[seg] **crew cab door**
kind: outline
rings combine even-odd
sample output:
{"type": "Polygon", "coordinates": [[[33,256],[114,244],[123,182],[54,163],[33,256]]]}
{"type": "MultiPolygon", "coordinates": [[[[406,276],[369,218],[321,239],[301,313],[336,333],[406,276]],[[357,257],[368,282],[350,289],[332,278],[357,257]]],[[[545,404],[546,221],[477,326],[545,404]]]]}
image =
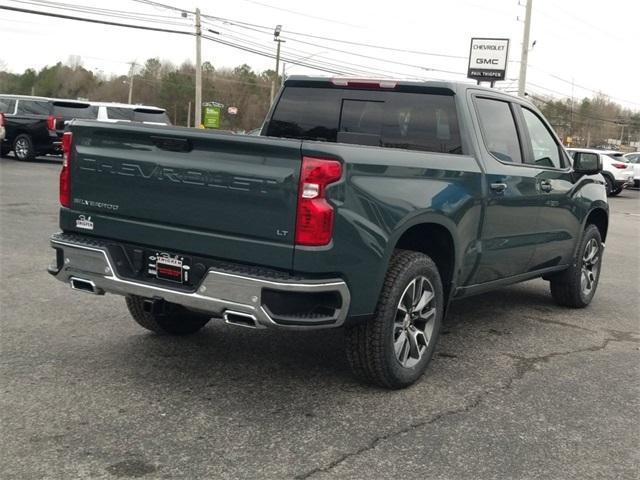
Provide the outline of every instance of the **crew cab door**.
{"type": "Polygon", "coordinates": [[[541,193],[538,186],[537,169],[525,166],[523,162],[525,155],[524,145],[517,127],[517,110],[509,98],[482,93],[470,96],[471,104],[478,124],[475,129],[478,136],[479,149],[485,169],[484,202],[484,214],[480,237],[480,251],[479,262],[474,272],[465,282],[468,286],[498,280],[527,272],[537,243],[541,241],[538,220],[540,209],[541,193]]]}
{"type": "Polygon", "coordinates": [[[573,174],[566,154],[550,127],[538,113],[524,105],[515,105],[524,147],[524,163],[535,175],[540,193],[540,211],[536,228],[539,232],[536,246],[529,269],[533,271],[570,263],[573,250],[581,229],[580,214],[581,205],[575,183],[577,179],[573,174]]]}

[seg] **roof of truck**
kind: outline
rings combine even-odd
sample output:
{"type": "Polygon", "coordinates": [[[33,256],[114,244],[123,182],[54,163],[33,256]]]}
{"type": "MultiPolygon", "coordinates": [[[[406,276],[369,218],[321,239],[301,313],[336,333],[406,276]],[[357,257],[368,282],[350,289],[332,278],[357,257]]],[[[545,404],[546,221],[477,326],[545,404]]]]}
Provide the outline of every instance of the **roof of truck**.
{"type": "Polygon", "coordinates": [[[478,90],[482,90],[493,93],[497,93],[524,100],[520,97],[504,92],[504,91],[486,87],[469,82],[461,82],[441,80],[417,81],[405,80],[370,78],[329,77],[296,75],[291,75],[285,80],[285,84],[323,83],[327,85],[332,85],[338,88],[348,86],[349,83],[357,85],[360,84],[379,84],[381,89],[390,88],[397,86],[423,88],[445,89],[450,90],[457,94],[460,94],[469,89],[478,90]]]}

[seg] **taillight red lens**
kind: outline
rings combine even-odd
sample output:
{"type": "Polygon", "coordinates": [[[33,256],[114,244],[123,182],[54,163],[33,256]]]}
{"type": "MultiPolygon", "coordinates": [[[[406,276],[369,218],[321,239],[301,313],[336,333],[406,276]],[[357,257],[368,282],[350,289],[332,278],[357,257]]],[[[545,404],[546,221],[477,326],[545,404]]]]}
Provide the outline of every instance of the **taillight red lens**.
{"type": "Polygon", "coordinates": [[[333,232],[334,214],[334,209],[327,201],[325,197],[326,186],[337,181],[342,177],[342,166],[339,161],[312,157],[303,157],[299,187],[295,239],[296,245],[317,246],[327,245],[331,240],[333,232]]]}
{"type": "Polygon", "coordinates": [[[72,142],[72,132],[65,132],[63,135],[62,142],[63,160],[62,169],[60,173],[59,192],[59,200],[61,205],[68,208],[71,206],[70,179],[70,166],[72,142]]]}
{"type": "Polygon", "coordinates": [[[47,126],[48,130],[56,130],[58,117],[56,117],[52,115],[49,115],[47,119],[47,126]]]}
{"type": "Polygon", "coordinates": [[[613,163],[612,166],[619,169],[625,169],[629,166],[627,164],[621,163],[613,163]]]}
{"type": "Polygon", "coordinates": [[[0,127],[4,127],[6,125],[6,121],[4,113],[0,113],[0,127]]]}

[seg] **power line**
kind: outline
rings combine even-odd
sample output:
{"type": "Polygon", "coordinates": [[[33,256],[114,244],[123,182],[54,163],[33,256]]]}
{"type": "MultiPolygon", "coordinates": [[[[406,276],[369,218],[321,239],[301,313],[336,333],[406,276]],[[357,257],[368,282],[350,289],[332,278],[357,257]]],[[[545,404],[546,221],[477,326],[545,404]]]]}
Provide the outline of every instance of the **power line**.
{"type": "Polygon", "coordinates": [[[187,35],[193,36],[194,34],[190,32],[153,27],[147,26],[127,24],[102,20],[91,19],[68,15],[33,10],[15,7],[0,5],[0,9],[17,12],[51,17],[64,19],[81,21],[91,23],[108,25],[129,28],[160,32],[187,35]]]}

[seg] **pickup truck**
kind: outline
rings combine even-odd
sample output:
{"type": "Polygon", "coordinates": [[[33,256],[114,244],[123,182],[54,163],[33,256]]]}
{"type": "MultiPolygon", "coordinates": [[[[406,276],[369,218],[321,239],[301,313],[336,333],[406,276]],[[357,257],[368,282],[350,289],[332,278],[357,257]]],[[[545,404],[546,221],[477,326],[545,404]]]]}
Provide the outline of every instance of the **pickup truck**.
{"type": "Polygon", "coordinates": [[[561,305],[577,308],[588,306],[597,288],[608,225],[608,208],[599,156],[577,154],[571,160],[541,113],[526,100],[474,85],[440,82],[406,82],[292,77],[286,81],[263,126],[261,136],[235,135],[186,128],[74,120],[63,138],[64,161],[60,177],[60,231],[50,238],[56,255],[48,271],[75,290],[100,295],[106,292],[125,296],[129,313],[142,327],[161,334],[192,334],[214,317],[234,325],[259,329],[302,330],[343,327],[347,357],[355,373],[367,382],[390,388],[404,388],[420,378],[433,354],[443,320],[451,301],[538,277],[549,280],[552,297],[561,305]]]}

